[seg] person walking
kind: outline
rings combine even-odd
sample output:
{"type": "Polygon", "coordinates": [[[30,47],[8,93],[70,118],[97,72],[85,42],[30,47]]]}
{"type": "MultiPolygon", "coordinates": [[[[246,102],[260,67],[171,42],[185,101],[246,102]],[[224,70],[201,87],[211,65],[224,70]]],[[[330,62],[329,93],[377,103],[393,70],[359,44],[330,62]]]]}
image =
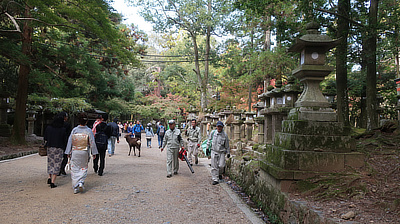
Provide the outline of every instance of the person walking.
{"type": "Polygon", "coordinates": [[[136,123],[133,127],[133,131],[135,136],[135,138],[139,138],[140,141],[141,139],[141,131],[145,130],[144,129],[142,125],[140,123],[138,119],[136,123]]]}
{"type": "Polygon", "coordinates": [[[127,131],[126,129],[127,133],[128,134],[129,134],[132,139],[134,137],[133,126],[132,122],[131,121],[127,127],[127,131]]]}
{"type": "Polygon", "coordinates": [[[161,148],[161,153],[166,147],[167,149],[167,178],[173,177],[172,176],[172,170],[175,176],[178,173],[179,168],[178,153],[180,149],[183,145],[183,143],[180,130],[174,126],[176,126],[174,119],[168,122],[170,129],[166,131],[163,144],[161,148]]]}
{"type": "Polygon", "coordinates": [[[78,116],[79,125],[73,129],[69,137],[68,142],[65,153],[71,158],[71,171],[72,187],[74,191],[74,194],[84,191],[84,182],[87,176],[88,167],[88,163],[90,159],[90,155],[92,155],[94,160],[98,152],[92,130],[87,126],[88,118],[86,113],[80,113],[78,116]]]}
{"type": "Polygon", "coordinates": [[[163,144],[163,141],[165,133],[165,128],[162,124],[162,122],[160,122],[158,126],[156,134],[158,135],[158,142],[159,148],[161,148],[163,144]]]}
{"type": "Polygon", "coordinates": [[[96,117],[95,123],[94,121],[92,128],[92,131],[95,136],[96,133],[96,126],[101,123],[103,119],[102,120],[102,115],[100,114],[99,113],[96,117]]]}
{"type": "Polygon", "coordinates": [[[227,155],[227,158],[231,158],[230,157],[229,138],[228,138],[227,134],[223,131],[224,125],[221,121],[218,121],[216,127],[217,125],[216,131],[212,131],[208,138],[207,148],[208,150],[211,146],[211,167],[212,183],[214,185],[219,184],[219,180],[223,179],[222,178],[222,174],[224,170],[225,166],[225,155],[227,155]],[[211,145],[210,144],[211,141],[211,145]]]}
{"type": "Polygon", "coordinates": [[[188,154],[187,156],[188,160],[191,165],[193,164],[192,160],[192,156],[193,156],[195,160],[195,164],[198,164],[198,150],[200,146],[201,140],[201,136],[200,129],[201,128],[197,127],[197,123],[196,119],[192,119],[191,122],[191,127],[186,130],[186,136],[188,136],[188,154]]]}
{"type": "Polygon", "coordinates": [[[108,115],[104,114],[101,119],[101,122],[97,124],[96,129],[96,133],[94,136],[96,145],[99,155],[94,158],[93,163],[93,168],[95,173],[98,173],[99,176],[102,176],[104,171],[105,165],[105,158],[108,145],[108,140],[110,137],[110,135],[106,133],[107,125],[106,121],[108,120],[108,115]],[[100,161],[100,167],[99,164],[99,159],[100,161]]]}
{"type": "Polygon", "coordinates": [[[113,121],[113,122],[108,123],[107,126],[106,134],[109,136],[110,136],[108,140],[108,149],[109,157],[111,157],[115,152],[115,144],[116,142],[119,143],[119,128],[116,122],[118,122],[118,120],[116,117],[113,121]]]}
{"type": "Polygon", "coordinates": [[[154,133],[152,127],[151,128],[151,123],[148,123],[146,128],[145,130],[147,143],[147,147],[150,148],[151,148],[151,138],[154,137],[154,133]]]}
{"type": "Polygon", "coordinates": [[[121,137],[123,132],[123,128],[124,128],[123,124],[119,121],[118,123],[119,131],[119,136],[121,137]]]}
{"type": "Polygon", "coordinates": [[[60,116],[56,116],[53,121],[51,125],[47,126],[44,135],[44,140],[46,141],[47,149],[47,171],[49,175],[47,182],[51,188],[56,188],[55,181],[57,176],[60,172],[61,165],[65,148],[66,148],[67,136],[66,128],[64,126],[64,117],[60,116]]]}
{"type": "MultiPolygon", "coordinates": [[[[56,116],[63,117],[63,126],[66,130],[66,134],[65,145],[67,144],[67,141],[72,129],[71,126],[71,125],[68,121],[68,114],[65,112],[61,112],[56,116]]],[[[68,162],[68,158],[66,154],[65,155],[63,151],[63,159],[61,163],[60,172],[58,175],[58,176],[63,175],[67,175],[65,171],[65,168],[68,162]]],[[[65,146],[64,149],[63,147],[64,151],[65,151],[65,146]]]]}

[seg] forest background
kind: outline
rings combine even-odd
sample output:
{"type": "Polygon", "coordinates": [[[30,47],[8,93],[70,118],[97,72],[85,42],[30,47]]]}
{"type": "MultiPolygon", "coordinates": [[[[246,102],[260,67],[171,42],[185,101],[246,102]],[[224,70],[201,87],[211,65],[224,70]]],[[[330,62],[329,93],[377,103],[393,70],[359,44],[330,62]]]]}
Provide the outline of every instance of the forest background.
{"type": "Polygon", "coordinates": [[[142,16],[153,25],[154,33],[146,33],[138,29],[136,25],[124,25],[122,15],[112,8],[112,1],[98,0],[83,1],[79,0],[3,0],[0,4],[0,57],[1,97],[10,99],[13,117],[9,122],[13,126],[12,141],[18,143],[24,143],[27,111],[50,112],[66,111],[71,114],[90,109],[99,109],[123,120],[175,118],[181,119],[189,108],[219,110],[229,105],[249,111],[260,93],[278,80],[286,82],[292,71],[299,64],[299,55],[288,53],[287,49],[297,37],[306,34],[305,25],[313,21],[319,24],[323,33],[342,42],[328,54],[328,64],[337,69],[320,85],[325,94],[336,95],[336,107],[340,121],[348,125],[371,129],[378,127],[378,118],[397,119],[397,99],[395,79],[399,77],[400,27],[400,3],[395,0],[350,0],[325,1],[233,0],[130,0],[125,2],[139,8],[142,16]]]}

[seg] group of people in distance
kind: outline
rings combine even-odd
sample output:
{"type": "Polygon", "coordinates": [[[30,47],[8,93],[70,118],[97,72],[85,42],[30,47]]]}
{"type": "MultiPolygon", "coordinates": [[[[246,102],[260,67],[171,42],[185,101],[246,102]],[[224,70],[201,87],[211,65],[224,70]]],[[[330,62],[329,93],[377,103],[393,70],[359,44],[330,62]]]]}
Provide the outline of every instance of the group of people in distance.
{"type": "MultiPolygon", "coordinates": [[[[55,117],[51,125],[46,128],[44,136],[48,152],[48,159],[47,168],[49,176],[47,182],[51,188],[56,188],[55,182],[57,175],[65,174],[65,167],[69,159],[70,162],[72,187],[75,194],[84,191],[84,183],[87,176],[88,169],[88,165],[91,155],[93,158],[93,167],[95,172],[102,177],[105,167],[105,158],[107,149],[110,157],[115,153],[115,142],[119,143],[120,129],[117,118],[113,122],[107,123],[108,115],[104,114],[98,116],[91,130],[87,125],[88,121],[88,117],[86,113],[81,113],[77,116],[79,125],[72,129],[68,121],[68,113],[62,112],[55,117]]],[[[157,125],[158,144],[162,152],[166,148],[167,156],[167,179],[177,174],[179,169],[178,153],[183,146],[181,131],[177,128],[174,120],[168,120],[169,127],[167,131],[160,121],[157,125]]],[[[218,184],[225,166],[225,155],[230,158],[229,140],[227,135],[223,130],[224,124],[218,120],[216,130],[212,131],[208,137],[207,149],[210,149],[212,184],[218,184]]],[[[190,126],[185,131],[188,141],[188,160],[192,166],[194,156],[194,163],[198,165],[198,152],[201,141],[201,133],[199,128],[195,119],[193,119],[190,126]]],[[[127,129],[128,135],[141,139],[141,131],[146,130],[147,147],[151,147],[151,138],[155,136],[150,124],[144,129],[138,120],[135,125],[127,129]]]]}

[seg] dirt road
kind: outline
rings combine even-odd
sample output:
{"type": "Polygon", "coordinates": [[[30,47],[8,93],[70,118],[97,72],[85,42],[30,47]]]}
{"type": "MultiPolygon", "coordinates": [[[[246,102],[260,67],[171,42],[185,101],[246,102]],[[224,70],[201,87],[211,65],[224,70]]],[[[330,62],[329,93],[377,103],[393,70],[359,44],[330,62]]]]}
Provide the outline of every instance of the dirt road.
{"type": "Polygon", "coordinates": [[[224,183],[213,186],[208,168],[209,160],[200,158],[199,165],[194,166],[195,174],[191,173],[184,162],[180,162],[179,174],[166,179],[166,152],[160,152],[155,137],[152,141],[152,148],[146,148],[146,141],[143,137],[141,157],[128,156],[128,146],[124,138],[122,138],[113,157],[107,157],[104,175],[100,177],[92,170],[92,161],[90,161],[88,176],[85,183],[86,190],[82,193],[73,194],[70,175],[58,177],[56,181],[57,188],[51,189],[47,184],[47,157],[41,157],[36,154],[12,160],[0,162],[0,197],[1,223],[261,223],[261,221],[244,209],[242,204],[234,199],[224,183]]]}

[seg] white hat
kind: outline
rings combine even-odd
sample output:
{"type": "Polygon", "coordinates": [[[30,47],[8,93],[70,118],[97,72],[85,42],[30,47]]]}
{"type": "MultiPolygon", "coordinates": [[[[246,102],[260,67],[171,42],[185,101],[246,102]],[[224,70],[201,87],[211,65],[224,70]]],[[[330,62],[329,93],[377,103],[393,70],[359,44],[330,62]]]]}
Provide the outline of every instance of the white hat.
{"type": "Polygon", "coordinates": [[[175,124],[175,120],[169,120],[168,123],[171,124],[175,124]]]}

